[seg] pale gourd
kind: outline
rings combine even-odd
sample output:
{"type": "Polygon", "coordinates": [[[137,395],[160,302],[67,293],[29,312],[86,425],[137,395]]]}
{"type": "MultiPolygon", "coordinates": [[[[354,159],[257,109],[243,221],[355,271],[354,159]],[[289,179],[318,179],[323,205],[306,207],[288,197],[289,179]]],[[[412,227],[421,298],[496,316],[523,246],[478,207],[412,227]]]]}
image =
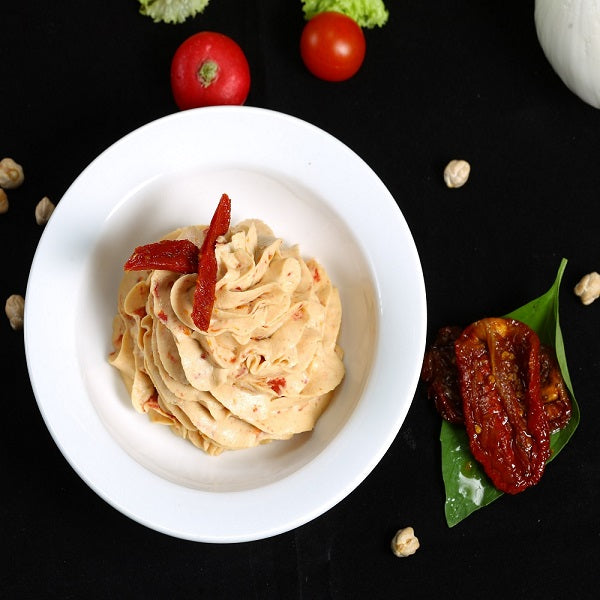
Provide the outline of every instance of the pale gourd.
{"type": "Polygon", "coordinates": [[[538,39],[548,61],[567,87],[584,101],[596,108],[600,108],[600,0],[536,0],[534,18],[538,39]]]}

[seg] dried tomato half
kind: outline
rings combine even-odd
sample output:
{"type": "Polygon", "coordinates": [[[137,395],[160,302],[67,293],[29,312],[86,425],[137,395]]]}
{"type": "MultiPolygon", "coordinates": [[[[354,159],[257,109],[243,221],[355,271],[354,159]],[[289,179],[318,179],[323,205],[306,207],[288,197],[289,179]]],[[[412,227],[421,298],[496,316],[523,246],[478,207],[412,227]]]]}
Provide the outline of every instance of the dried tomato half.
{"type": "Polygon", "coordinates": [[[198,275],[194,295],[192,314],[192,320],[199,330],[204,331],[208,330],[215,299],[215,290],[217,278],[217,263],[215,253],[215,245],[218,237],[225,234],[229,230],[231,210],[231,201],[227,195],[223,194],[212,218],[199,253],[198,266],[198,275]]]}
{"type": "Polygon", "coordinates": [[[541,394],[543,407],[547,417],[551,434],[565,427],[570,419],[572,411],[571,399],[567,390],[553,349],[542,345],[540,349],[540,368],[541,394]]]}
{"type": "Polygon", "coordinates": [[[185,240],[165,240],[137,247],[124,265],[124,270],[128,271],[151,270],[158,269],[167,270],[179,273],[193,273],[197,271],[198,263],[198,248],[192,241],[185,240]]]}
{"type": "MultiPolygon", "coordinates": [[[[434,404],[441,417],[451,423],[459,425],[464,424],[463,411],[463,403],[459,385],[459,378],[454,343],[463,330],[460,326],[448,326],[440,328],[434,340],[425,353],[420,377],[427,385],[427,396],[434,404]]],[[[572,412],[572,404],[553,349],[544,345],[540,345],[540,380],[543,408],[549,423],[550,433],[554,433],[567,426],[572,412]]]]}
{"type": "Polygon", "coordinates": [[[427,394],[429,399],[433,401],[438,412],[445,420],[455,424],[463,424],[463,403],[458,380],[458,372],[456,364],[455,341],[463,331],[462,327],[454,326],[445,326],[438,331],[432,344],[426,351],[421,372],[421,378],[427,385],[427,394]]]}
{"type": "Polygon", "coordinates": [[[542,403],[540,380],[540,342],[536,333],[525,324],[513,319],[485,318],[467,327],[455,343],[456,357],[465,423],[472,454],[483,467],[497,489],[508,493],[515,494],[538,482],[542,475],[550,452],[549,425],[542,403]]]}

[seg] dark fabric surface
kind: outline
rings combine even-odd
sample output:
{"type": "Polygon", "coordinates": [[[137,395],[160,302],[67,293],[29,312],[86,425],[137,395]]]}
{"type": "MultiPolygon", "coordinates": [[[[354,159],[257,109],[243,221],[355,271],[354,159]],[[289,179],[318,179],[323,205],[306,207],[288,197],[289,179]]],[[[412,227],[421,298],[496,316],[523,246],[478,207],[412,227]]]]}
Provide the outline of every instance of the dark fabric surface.
{"type": "Polygon", "coordinates": [[[0,217],[2,303],[10,293],[25,294],[29,269],[42,229],[35,224],[32,210],[43,195],[57,203],[80,172],[106,147],[143,124],[175,111],[168,78],[170,60],[178,44],[198,29],[211,29],[231,35],[245,49],[252,71],[252,88],[246,104],[284,112],[315,124],[344,142],[370,165],[391,191],[410,227],[421,258],[427,292],[429,340],[440,325],[471,322],[483,316],[506,313],[546,291],[554,279],[561,257],[569,259],[562,286],[560,314],[570,372],[583,418],[573,440],[547,470],[539,485],[516,497],[504,497],[453,528],[446,527],[439,453],[439,420],[420,386],[401,430],[381,462],[355,491],[316,520],[270,539],[229,545],[195,543],[160,534],[131,520],[100,499],[68,465],[46,429],[29,382],[22,335],[0,319],[3,411],[0,439],[2,474],[0,542],[6,556],[0,574],[1,598],[301,598],[305,599],[470,597],[591,598],[598,581],[594,557],[600,549],[600,436],[600,300],[585,308],[571,290],[583,274],[600,269],[600,183],[599,148],[600,112],[577,99],[552,71],[538,43],[533,20],[533,1],[387,1],[391,16],[385,28],[366,31],[367,55],[361,71],[348,82],[333,84],[314,79],[302,66],[297,45],[304,21],[299,0],[212,0],[204,14],[180,26],[157,24],[138,14],[135,0],[32,2],[0,3],[0,155],[13,157],[26,168],[26,184],[9,193],[10,211],[0,217]],[[447,190],[441,177],[445,163],[452,158],[467,158],[473,167],[469,183],[461,190],[447,190]],[[413,526],[422,546],[412,558],[394,558],[388,546],[397,528],[413,526]]]}

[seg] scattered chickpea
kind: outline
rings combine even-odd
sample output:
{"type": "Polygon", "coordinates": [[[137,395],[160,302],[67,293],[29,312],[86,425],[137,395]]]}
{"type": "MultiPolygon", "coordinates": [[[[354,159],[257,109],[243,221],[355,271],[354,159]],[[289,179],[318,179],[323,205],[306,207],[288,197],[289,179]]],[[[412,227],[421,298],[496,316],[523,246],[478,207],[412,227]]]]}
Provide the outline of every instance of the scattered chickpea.
{"type": "Polygon", "coordinates": [[[0,189],[0,214],[3,214],[7,212],[9,208],[9,204],[7,195],[5,191],[1,188],[0,189]]]}
{"type": "Polygon", "coordinates": [[[418,538],[414,535],[414,531],[412,527],[407,527],[402,529],[398,530],[391,542],[391,549],[395,556],[400,557],[407,557],[414,554],[420,546],[418,538]]]}
{"type": "Polygon", "coordinates": [[[13,294],[6,300],[5,307],[5,311],[11,326],[15,330],[23,329],[24,319],[24,299],[21,295],[13,294]]]}
{"type": "Polygon", "coordinates": [[[36,206],[35,211],[35,218],[38,225],[43,225],[47,223],[51,216],[55,208],[55,206],[48,197],[43,197],[40,201],[36,206]]]}
{"type": "Polygon", "coordinates": [[[580,297],[582,304],[588,305],[595,301],[600,295],[600,274],[596,272],[592,272],[585,275],[577,284],[574,289],[575,294],[580,297]]]}
{"type": "Polygon", "coordinates": [[[470,164],[464,160],[451,160],[444,169],[444,181],[448,188],[458,188],[464,185],[468,180],[470,173],[470,164]]]}
{"type": "Polygon", "coordinates": [[[3,158],[0,162],[0,187],[7,189],[15,188],[21,185],[24,180],[23,167],[10,158],[3,158]]]}

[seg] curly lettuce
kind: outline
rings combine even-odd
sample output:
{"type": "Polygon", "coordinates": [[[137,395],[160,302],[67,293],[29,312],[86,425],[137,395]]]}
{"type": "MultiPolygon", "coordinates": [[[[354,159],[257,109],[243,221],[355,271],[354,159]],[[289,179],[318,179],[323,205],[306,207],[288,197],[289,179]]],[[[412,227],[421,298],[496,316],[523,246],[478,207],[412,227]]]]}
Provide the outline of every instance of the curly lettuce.
{"type": "Polygon", "coordinates": [[[362,28],[372,28],[376,26],[380,27],[386,24],[389,14],[382,0],[302,0],[305,19],[309,20],[317,14],[326,11],[335,11],[343,13],[356,21],[362,28]]]}
{"type": "Polygon", "coordinates": [[[161,22],[173,24],[183,23],[187,19],[193,17],[204,10],[208,4],[210,0],[139,0],[140,4],[140,14],[151,17],[155,23],[161,22]]]}

